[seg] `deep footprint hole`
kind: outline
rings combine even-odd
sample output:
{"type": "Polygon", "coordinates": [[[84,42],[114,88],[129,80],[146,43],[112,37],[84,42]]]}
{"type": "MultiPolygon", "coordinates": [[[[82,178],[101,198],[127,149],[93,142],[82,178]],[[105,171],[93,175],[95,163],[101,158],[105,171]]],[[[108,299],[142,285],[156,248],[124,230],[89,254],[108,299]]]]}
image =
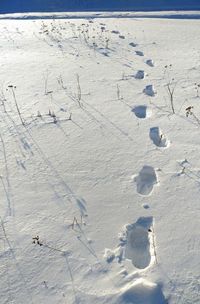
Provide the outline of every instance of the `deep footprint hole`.
{"type": "Polygon", "coordinates": [[[150,129],[149,136],[150,138],[157,147],[163,148],[167,148],[169,145],[169,141],[163,133],[159,127],[153,127],[151,128],[150,129]]]}
{"type": "Polygon", "coordinates": [[[137,117],[141,119],[144,119],[151,116],[151,111],[146,107],[148,106],[142,105],[141,106],[137,106],[132,109],[132,111],[136,116],[137,117]]]}
{"type": "Polygon", "coordinates": [[[154,185],[158,183],[156,173],[153,167],[149,166],[144,166],[139,173],[139,174],[135,179],[135,180],[137,187],[137,192],[142,195],[146,196],[150,195],[153,190],[154,186],[154,185]]]}
{"type": "Polygon", "coordinates": [[[136,55],[139,56],[144,56],[144,53],[141,51],[135,51],[136,55]]]}
{"type": "Polygon", "coordinates": [[[135,75],[135,79],[141,79],[139,80],[144,79],[145,75],[144,71],[142,70],[138,70],[136,74],[135,75]]]}
{"type": "Polygon", "coordinates": [[[131,260],[133,265],[137,268],[139,269],[143,269],[149,266],[151,259],[150,244],[149,231],[152,225],[153,219],[152,217],[140,217],[136,223],[131,225],[128,229],[127,234],[127,243],[126,247],[125,256],[127,259],[131,260]]]}
{"type": "Polygon", "coordinates": [[[154,89],[153,85],[147,85],[143,91],[143,93],[145,93],[147,95],[152,97],[155,96],[156,93],[154,89]]]}

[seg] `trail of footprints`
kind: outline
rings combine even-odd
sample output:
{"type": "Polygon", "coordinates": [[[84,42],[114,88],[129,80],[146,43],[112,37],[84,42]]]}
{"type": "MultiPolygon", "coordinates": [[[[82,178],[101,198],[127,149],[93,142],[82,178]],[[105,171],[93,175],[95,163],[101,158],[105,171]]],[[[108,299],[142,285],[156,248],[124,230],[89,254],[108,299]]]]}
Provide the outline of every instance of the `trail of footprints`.
{"type": "MultiPolygon", "coordinates": [[[[134,179],[136,184],[137,192],[141,195],[145,196],[149,196],[153,192],[154,186],[158,184],[158,180],[156,172],[154,168],[150,166],[145,165],[134,179]]],[[[156,147],[161,149],[168,148],[170,144],[170,142],[166,136],[158,126],[150,127],[149,133],[149,137],[152,143],[156,147]]],[[[132,111],[138,119],[143,119],[150,118],[152,114],[151,110],[148,106],[144,105],[138,105],[133,108],[132,111]]],[[[149,97],[154,97],[157,93],[153,85],[149,84],[148,86],[147,84],[143,90],[144,94],[149,97]]],[[[144,70],[139,70],[135,73],[134,78],[138,80],[143,80],[146,75],[144,70]]],[[[145,62],[149,67],[154,67],[154,63],[152,59],[146,59],[145,62]]],[[[118,30],[114,30],[110,32],[113,34],[117,34],[120,39],[125,39],[125,36],[121,35],[118,30]]],[[[135,55],[143,57],[144,55],[143,51],[135,50],[135,55]]],[[[135,48],[139,45],[134,42],[129,42],[129,46],[135,48]]]]}
{"type": "MultiPolygon", "coordinates": [[[[115,260],[116,260],[120,263],[124,260],[129,260],[135,268],[142,271],[153,265],[157,260],[153,217],[141,217],[134,223],[125,226],[119,236],[119,245],[115,250],[105,249],[104,257],[109,264],[115,260]]],[[[134,180],[138,194],[145,196],[149,196],[153,192],[154,186],[158,184],[158,177],[156,171],[152,166],[144,165],[134,180]]],[[[170,142],[166,136],[158,126],[154,127],[151,127],[149,131],[149,137],[153,145],[160,149],[169,148],[170,142]]],[[[149,295],[145,303],[157,303],[161,304],[168,303],[164,296],[160,287],[156,284],[150,282],[147,284],[153,284],[154,288],[152,289],[155,294],[155,299],[153,295],[152,302],[149,295]],[[155,302],[155,300],[160,302],[155,302]]],[[[133,108],[132,111],[138,119],[143,119],[150,118],[152,114],[151,109],[145,105],[138,105],[133,108]]],[[[144,88],[143,93],[148,96],[153,97],[157,94],[153,85],[148,85],[144,88]]],[[[145,74],[144,70],[138,70],[135,75],[135,79],[142,80],[145,78],[145,74]]],[[[143,277],[138,278],[134,284],[142,284],[141,293],[144,289],[145,281],[143,277]]],[[[154,67],[154,62],[150,58],[144,62],[150,67],[154,67]]],[[[144,56],[144,52],[135,50],[135,54],[139,56],[144,56]]],[[[136,303],[132,301],[135,296],[135,292],[133,292],[133,298],[131,294],[129,296],[130,303],[136,303]]],[[[138,46],[133,42],[128,44],[133,47],[138,46]]],[[[138,296],[138,301],[141,299],[138,296]]]]}
{"type": "MultiPolygon", "coordinates": [[[[136,184],[137,191],[140,195],[147,196],[151,194],[154,188],[158,183],[157,175],[154,168],[150,166],[145,165],[140,171],[136,177],[133,178],[136,184]]],[[[162,131],[158,126],[150,127],[149,133],[149,137],[153,144],[158,148],[164,149],[170,147],[170,142],[166,135],[162,131]]],[[[138,105],[133,108],[132,111],[138,119],[145,119],[151,117],[152,113],[151,109],[145,105],[138,105]]],[[[155,90],[153,85],[148,85],[143,89],[143,93],[148,96],[153,97],[157,94],[156,90],[155,90]]],[[[135,75],[135,79],[141,80],[145,78],[145,74],[144,70],[138,70],[135,75]]],[[[154,63],[152,59],[149,59],[144,62],[150,67],[154,67],[154,63]]],[[[143,53],[139,51],[139,53],[143,53]]]]}

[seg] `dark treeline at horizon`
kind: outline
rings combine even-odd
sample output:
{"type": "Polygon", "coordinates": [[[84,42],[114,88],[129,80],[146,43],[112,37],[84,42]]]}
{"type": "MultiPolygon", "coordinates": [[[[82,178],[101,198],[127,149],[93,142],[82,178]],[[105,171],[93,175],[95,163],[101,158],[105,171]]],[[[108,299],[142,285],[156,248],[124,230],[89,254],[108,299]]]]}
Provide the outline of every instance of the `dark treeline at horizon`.
{"type": "Polygon", "coordinates": [[[152,11],[175,10],[200,10],[200,0],[148,0],[29,0],[0,0],[0,13],[41,12],[47,12],[82,11],[152,11]]]}

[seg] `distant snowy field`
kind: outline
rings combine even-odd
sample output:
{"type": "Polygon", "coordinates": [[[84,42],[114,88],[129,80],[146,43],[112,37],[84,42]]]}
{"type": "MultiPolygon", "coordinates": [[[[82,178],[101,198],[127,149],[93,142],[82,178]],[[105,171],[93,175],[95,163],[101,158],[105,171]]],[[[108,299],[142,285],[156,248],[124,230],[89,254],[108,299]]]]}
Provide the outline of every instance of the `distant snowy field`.
{"type": "Polygon", "coordinates": [[[87,15],[82,19],[0,20],[0,198],[0,302],[16,304],[108,304],[199,304],[200,284],[199,262],[200,242],[199,234],[200,228],[200,76],[200,20],[190,20],[143,18],[115,18],[110,15],[92,19],[87,15]],[[175,115],[172,110],[169,90],[172,94],[175,115]],[[194,107],[188,110],[188,118],[185,109],[190,106],[194,107]]]}

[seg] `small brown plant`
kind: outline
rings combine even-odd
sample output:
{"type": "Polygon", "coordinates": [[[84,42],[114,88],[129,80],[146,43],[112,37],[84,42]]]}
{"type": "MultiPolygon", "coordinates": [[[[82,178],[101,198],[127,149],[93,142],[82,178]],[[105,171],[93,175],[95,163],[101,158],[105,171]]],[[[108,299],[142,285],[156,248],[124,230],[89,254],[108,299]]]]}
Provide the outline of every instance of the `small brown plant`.
{"type": "Polygon", "coordinates": [[[31,243],[35,244],[39,244],[37,245],[43,246],[42,241],[41,243],[40,239],[38,235],[32,238],[33,242],[31,243]]]}
{"type": "Polygon", "coordinates": [[[190,106],[185,109],[186,113],[186,117],[188,117],[188,116],[193,114],[192,110],[193,108],[193,106],[190,106]]]}

